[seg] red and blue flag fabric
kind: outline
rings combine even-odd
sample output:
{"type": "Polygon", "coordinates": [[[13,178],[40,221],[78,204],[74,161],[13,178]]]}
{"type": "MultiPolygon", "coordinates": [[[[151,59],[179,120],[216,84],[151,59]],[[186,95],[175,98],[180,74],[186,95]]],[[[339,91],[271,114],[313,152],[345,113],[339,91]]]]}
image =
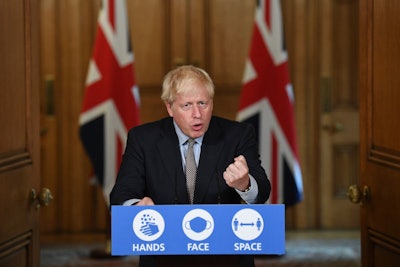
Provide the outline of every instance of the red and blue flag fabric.
{"type": "Polygon", "coordinates": [[[98,18],[96,37],[87,75],[85,92],[79,122],[81,140],[92,164],[96,182],[102,187],[105,199],[108,205],[109,194],[114,184],[126,142],[127,131],[134,126],[140,124],[140,117],[139,90],[135,83],[134,68],[134,56],[131,46],[125,0],[102,0],[102,6],[98,18]]]}
{"type": "Polygon", "coordinates": [[[294,95],[289,76],[288,61],[288,56],[285,46],[284,34],[280,2],[279,0],[259,0],[255,13],[253,30],[250,51],[246,63],[237,119],[254,125],[258,135],[259,151],[263,166],[266,170],[270,179],[272,187],[269,203],[284,203],[287,207],[300,202],[303,198],[303,191],[301,170],[298,157],[294,113],[294,95]]]}

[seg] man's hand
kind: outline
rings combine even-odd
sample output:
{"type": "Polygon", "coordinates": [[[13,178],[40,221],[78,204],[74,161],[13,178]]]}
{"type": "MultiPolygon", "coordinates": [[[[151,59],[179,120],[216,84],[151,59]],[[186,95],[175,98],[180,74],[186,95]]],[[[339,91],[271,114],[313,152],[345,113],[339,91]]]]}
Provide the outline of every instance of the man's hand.
{"type": "Polygon", "coordinates": [[[147,206],[154,205],[154,203],[152,199],[148,197],[144,197],[144,198],[135,204],[138,206],[147,206]]]}
{"type": "Polygon", "coordinates": [[[236,189],[242,191],[246,190],[249,187],[250,183],[249,171],[245,157],[241,155],[235,158],[234,157],[234,162],[229,165],[226,169],[223,174],[223,176],[228,186],[236,189]]]}

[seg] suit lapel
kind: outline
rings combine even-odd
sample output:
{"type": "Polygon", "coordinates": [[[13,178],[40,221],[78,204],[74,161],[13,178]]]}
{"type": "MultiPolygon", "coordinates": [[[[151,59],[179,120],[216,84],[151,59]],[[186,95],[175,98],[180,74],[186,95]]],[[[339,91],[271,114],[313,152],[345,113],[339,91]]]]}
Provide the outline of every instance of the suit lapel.
{"type": "Polygon", "coordinates": [[[176,197],[182,200],[187,198],[185,178],[182,167],[182,160],[180,152],[179,143],[178,139],[176,135],[174,127],[173,128],[172,118],[167,118],[162,126],[163,130],[157,145],[157,152],[160,156],[162,166],[166,171],[165,179],[168,179],[171,186],[172,187],[165,190],[175,190],[176,197]]]}

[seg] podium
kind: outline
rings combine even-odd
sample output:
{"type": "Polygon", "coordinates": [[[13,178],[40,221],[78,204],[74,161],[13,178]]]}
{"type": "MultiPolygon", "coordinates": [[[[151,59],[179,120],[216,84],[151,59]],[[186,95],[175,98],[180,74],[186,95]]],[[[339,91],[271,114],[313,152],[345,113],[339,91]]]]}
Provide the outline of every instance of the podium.
{"type": "Polygon", "coordinates": [[[111,206],[111,254],[116,256],[127,255],[253,255],[283,255],[285,251],[285,209],[283,204],[224,204],[217,205],[166,205],[144,206],[111,206]]]}

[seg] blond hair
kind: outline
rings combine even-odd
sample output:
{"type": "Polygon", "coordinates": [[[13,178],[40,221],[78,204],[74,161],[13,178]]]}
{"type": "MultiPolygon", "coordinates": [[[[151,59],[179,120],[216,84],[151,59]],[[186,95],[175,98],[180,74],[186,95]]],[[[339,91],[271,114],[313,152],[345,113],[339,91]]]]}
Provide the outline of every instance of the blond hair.
{"type": "Polygon", "coordinates": [[[176,68],[172,70],[166,74],[163,81],[161,98],[164,102],[172,104],[175,100],[177,95],[185,92],[186,88],[181,85],[188,80],[196,80],[200,82],[205,85],[208,91],[210,99],[213,99],[214,95],[214,84],[208,73],[202,69],[191,65],[185,65],[176,68]]]}

